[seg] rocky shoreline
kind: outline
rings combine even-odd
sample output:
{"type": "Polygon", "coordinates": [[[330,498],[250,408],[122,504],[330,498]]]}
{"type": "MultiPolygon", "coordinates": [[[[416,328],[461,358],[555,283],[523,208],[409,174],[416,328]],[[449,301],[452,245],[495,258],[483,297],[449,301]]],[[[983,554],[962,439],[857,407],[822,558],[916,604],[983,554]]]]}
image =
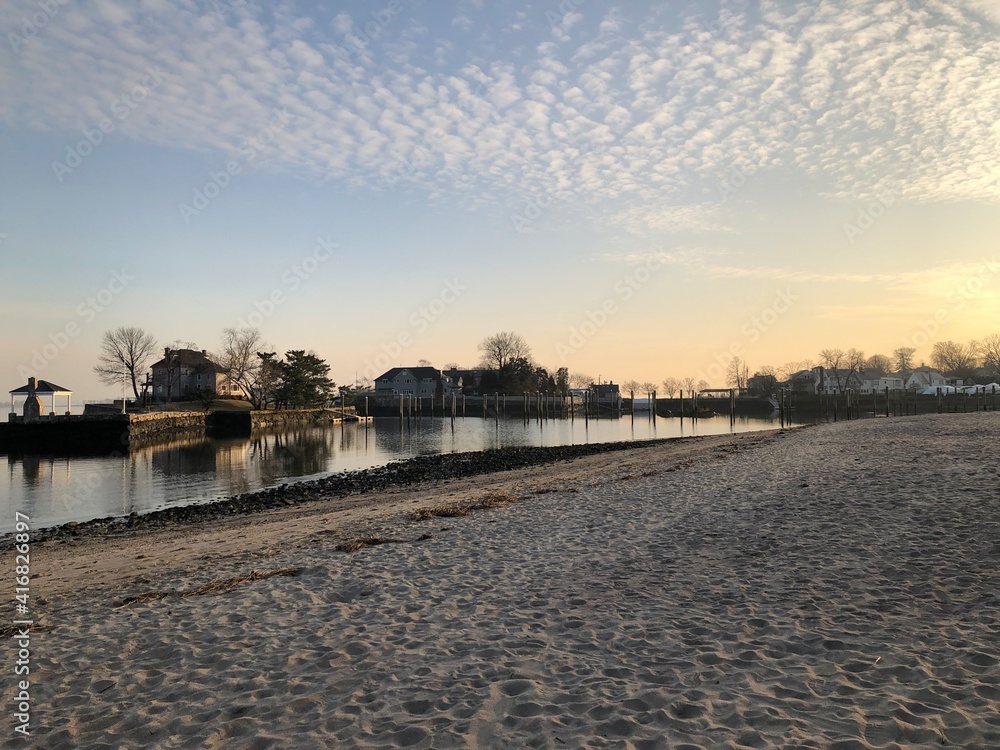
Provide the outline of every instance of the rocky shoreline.
{"type": "MultiPolygon", "coordinates": [[[[68,540],[88,536],[95,536],[192,524],[235,516],[252,514],[324,499],[338,498],[427,482],[463,478],[570,460],[586,456],[637,449],[672,442],[702,440],[698,437],[688,437],[544,447],[513,447],[480,451],[419,456],[372,468],[338,473],[315,480],[293,482],[231,497],[211,503],[186,505],[122,517],[112,516],[39,529],[33,533],[33,541],[68,540]]],[[[12,534],[0,542],[0,549],[12,545],[12,534]]]]}

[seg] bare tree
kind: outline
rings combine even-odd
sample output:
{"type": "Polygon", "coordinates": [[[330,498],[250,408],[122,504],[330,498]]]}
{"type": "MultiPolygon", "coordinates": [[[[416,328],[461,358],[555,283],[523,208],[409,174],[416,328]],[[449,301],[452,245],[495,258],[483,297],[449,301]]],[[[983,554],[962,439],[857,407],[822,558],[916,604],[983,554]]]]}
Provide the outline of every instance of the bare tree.
{"type": "Polygon", "coordinates": [[[146,364],[156,348],[156,342],[152,335],[139,327],[123,327],[104,332],[98,363],[93,369],[104,384],[113,385],[121,383],[124,376],[130,379],[135,400],[139,400],[139,381],[145,372],[146,364]]]}
{"type": "Polygon", "coordinates": [[[637,394],[641,394],[642,390],[642,386],[638,381],[633,379],[634,380],[628,380],[621,383],[622,394],[630,392],[637,394]]]}
{"type": "Polygon", "coordinates": [[[882,377],[889,373],[892,367],[893,363],[892,359],[886,355],[878,354],[874,354],[866,359],[862,368],[865,372],[878,377],[882,377]]]}
{"type": "Polygon", "coordinates": [[[864,365],[865,359],[864,353],[857,349],[852,348],[846,351],[839,349],[825,349],[820,352],[821,363],[825,369],[831,371],[838,392],[844,392],[852,374],[860,372],[864,365]]]}
{"type": "Polygon", "coordinates": [[[740,392],[745,392],[747,385],[747,381],[749,377],[748,368],[745,361],[735,356],[727,368],[727,384],[735,388],[740,392]]]}
{"type": "Polygon", "coordinates": [[[944,341],[934,343],[931,355],[931,360],[933,365],[944,372],[959,377],[972,377],[979,363],[980,355],[980,346],[978,342],[971,341],[966,345],[952,341],[944,341]]]}
{"type": "Polygon", "coordinates": [[[456,370],[465,369],[460,366],[458,362],[452,361],[445,364],[443,369],[446,371],[451,370],[456,370]]]}
{"type": "Polygon", "coordinates": [[[820,362],[823,367],[831,369],[836,369],[841,367],[846,353],[841,349],[824,349],[819,354],[820,362]]]}
{"type": "Polygon", "coordinates": [[[433,367],[433,363],[430,361],[426,359],[420,359],[417,364],[421,367],[433,367]]]}
{"type": "Polygon", "coordinates": [[[666,378],[661,382],[664,389],[664,393],[670,398],[673,398],[679,389],[681,384],[677,379],[671,376],[666,378]]]}
{"type": "Polygon", "coordinates": [[[524,359],[530,361],[531,357],[531,351],[525,339],[515,332],[500,332],[482,340],[477,347],[482,354],[482,363],[485,367],[502,371],[513,359],[524,359]]]}
{"type": "Polygon", "coordinates": [[[916,351],[915,347],[901,347],[894,350],[892,356],[893,364],[893,368],[904,376],[908,375],[914,368],[914,361],[913,357],[916,351]]]}
{"type": "Polygon", "coordinates": [[[686,377],[681,380],[681,384],[684,389],[688,391],[694,390],[696,383],[695,379],[692,377],[686,377]]]}
{"type": "Polygon", "coordinates": [[[710,384],[706,380],[702,379],[697,382],[696,387],[699,391],[703,391],[710,388],[710,384]]]}
{"type": "Polygon", "coordinates": [[[772,366],[762,366],[748,382],[748,389],[752,394],[760,397],[769,398],[775,396],[778,392],[778,372],[776,368],[772,366]]]}
{"type": "Polygon", "coordinates": [[[980,342],[981,352],[983,359],[983,366],[989,369],[995,377],[1000,376],[1000,334],[993,334],[986,337],[980,342]]]}
{"type": "Polygon", "coordinates": [[[594,378],[588,374],[582,373],[570,373],[569,380],[571,387],[579,389],[587,388],[595,382],[594,378]]]}
{"type": "Polygon", "coordinates": [[[775,374],[780,379],[787,380],[795,373],[804,370],[811,370],[814,366],[813,360],[805,360],[789,362],[780,367],[775,374]]]}
{"type": "Polygon", "coordinates": [[[651,393],[656,389],[656,385],[654,383],[647,381],[643,381],[640,386],[641,393],[647,394],[651,393]]]}
{"type": "Polygon", "coordinates": [[[265,381],[269,379],[269,373],[264,373],[264,361],[259,353],[267,347],[260,332],[257,328],[226,328],[223,332],[223,350],[218,356],[219,362],[229,380],[241,388],[254,409],[262,409],[268,397],[268,390],[265,381]]]}

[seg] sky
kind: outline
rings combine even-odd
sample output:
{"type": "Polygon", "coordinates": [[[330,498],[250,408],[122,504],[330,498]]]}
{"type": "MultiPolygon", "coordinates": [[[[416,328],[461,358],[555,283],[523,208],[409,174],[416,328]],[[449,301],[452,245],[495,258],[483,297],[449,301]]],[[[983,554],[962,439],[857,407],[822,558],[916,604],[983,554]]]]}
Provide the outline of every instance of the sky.
{"type": "Polygon", "coordinates": [[[422,360],[474,366],[483,337],[511,329],[526,338],[538,364],[617,382],[691,376],[723,387],[725,365],[737,355],[751,368],[817,358],[821,348],[859,348],[871,355],[913,345],[926,361],[935,340],[970,340],[1000,331],[1000,123],[1000,8],[990,0],[723,0],[719,2],[543,2],[390,0],[374,2],[6,0],[0,26],[0,373],[11,390],[33,375],[74,390],[74,400],[113,397],[92,371],[105,330],[142,326],[164,347],[179,340],[213,352],[227,327],[255,326],[274,350],[308,349],[326,359],[338,384],[422,360]]]}

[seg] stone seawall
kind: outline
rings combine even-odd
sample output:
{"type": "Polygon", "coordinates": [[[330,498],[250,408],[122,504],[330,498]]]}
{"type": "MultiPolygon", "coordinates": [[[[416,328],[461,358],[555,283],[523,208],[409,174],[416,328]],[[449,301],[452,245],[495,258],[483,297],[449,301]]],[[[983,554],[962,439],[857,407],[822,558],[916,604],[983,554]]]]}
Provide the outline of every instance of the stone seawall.
{"type": "Polygon", "coordinates": [[[249,412],[251,429],[276,428],[293,425],[312,424],[324,424],[337,422],[341,420],[341,413],[323,409],[292,409],[288,410],[266,410],[249,412]]]}
{"type": "Polygon", "coordinates": [[[146,440],[161,434],[184,430],[205,429],[207,421],[207,414],[203,412],[156,412],[145,414],[128,414],[128,432],[130,441],[139,440],[146,440]]]}
{"type": "Polygon", "coordinates": [[[158,412],[134,414],[80,415],[54,415],[31,421],[14,421],[0,424],[0,453],[59,453],[97,455],[126,450],[132,445],[152,443],[163,437],[180,433],[205,433],[210,429],[213,434],[248,435],[259,429],[279,429],[296,425],[330,424],[341,421],[345,414],[339,410],[310,409],[306,410],[187,412],[158,412]]]}
{"type": "Polygon", "coordinates": [[[9,453],[38,452],[48,453],[101,454],[124,450],[137,441],[148,441],[159,436],[181,431],[204,430],[206,423],[206,414],[198,412],[163,412],[146,414],[76,415],[50,415],[34,421],[0,423],[0,451],[9,453]]]}

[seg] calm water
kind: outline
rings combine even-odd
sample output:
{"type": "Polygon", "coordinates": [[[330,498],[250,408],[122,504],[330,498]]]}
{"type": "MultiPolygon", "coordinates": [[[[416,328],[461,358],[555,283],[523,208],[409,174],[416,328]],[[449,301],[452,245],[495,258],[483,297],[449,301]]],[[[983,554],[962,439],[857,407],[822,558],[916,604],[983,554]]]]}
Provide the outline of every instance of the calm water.
{"type": "Polygon", "coordinates": [[[658,419],[655,426],[645,415],[617,420],[552,420],[525,424],[519,420],[456,419],[426,418],[402,427],[396,418],[377,419],[369,426],[352,424],[306,427],[239,438],[184,438],[165,442],[121,456],[56,458],[41,456],[0,456],[7,464],[7,480],[0,482],[0,531],[12,530],[15,510],[29,515],[35,528],[203,502],[302,479],[317,478],[334,472],[382,465],[393,460],[425,454],[472,451],[511,446],[548,446],[740,432],[777,428],[776,420],[741,419],[731,428],[728,417],[702,419],[693,425],[690,420],[658,419]]]}

